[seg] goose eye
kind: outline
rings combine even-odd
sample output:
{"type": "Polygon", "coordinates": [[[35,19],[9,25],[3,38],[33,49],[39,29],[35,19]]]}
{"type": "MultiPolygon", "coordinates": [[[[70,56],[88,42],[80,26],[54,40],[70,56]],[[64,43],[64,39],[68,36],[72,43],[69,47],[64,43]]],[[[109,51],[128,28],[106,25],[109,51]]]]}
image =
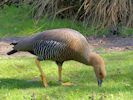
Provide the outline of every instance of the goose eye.
{"type": "Polygon", "coordinates": [[[102,76],[102,73],[100,71],[99,75],[102,76]]]}

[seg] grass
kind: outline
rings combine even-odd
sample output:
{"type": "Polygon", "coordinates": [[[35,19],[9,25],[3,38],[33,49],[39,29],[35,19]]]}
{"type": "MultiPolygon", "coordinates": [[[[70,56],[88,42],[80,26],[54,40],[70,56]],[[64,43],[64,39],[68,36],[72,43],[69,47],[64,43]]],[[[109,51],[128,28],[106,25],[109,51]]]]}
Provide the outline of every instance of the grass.
{"type": "Polygon", "coordinates": [[[2,8],[0,11],[0,37],[5,37],[24,36],[31,35],[37,32],[44,31],[48,29],[59,28],[71,28],[75,29],[79,31],[85,35],[90,35],[94,33],[94,28],[90,28],[88,29],[85,27],[79,22],[74,22],[68,19],[63,19],[65,20],[59,19],[52,20],[54,19],[48,19],[45,17],[38,21],[31,18],[31,12],[30,7],[24,6],[17,8],[13,6],[7,7],[9,6],[5,6],[3,10],[2,8]]]}
{"type": "Polygon", "coordinates": [[[132,100],[133,96],[133,86],[132,88],[133,81],[133,77],[132,73],[133,69],[133,64],[132,60],[133,56],[133,51],[128,51],[126,52],[117,52],[106,54],[108,53],[106,53],[102,55],[104,58],[106,62],[107,73],[107,77],[105,81],[104,80],[103,85],[100,89],[97,85],[96,79],[92,68],[88,66],[72,61],[64,63],[63,68],[63,80],[66,81],[72,82],[76,85],[69,87],[61,86],[57,84],[58,75],[57,70],[57,66],[54,62],[48,61],[42,62],[42,66],[46,75],[47,75],[47,79],[49,83],[49,87],[45,89],[42,85],[39,75],[40,74],[34,62],[34,58],[26,57],[21,58],[7,57],[1,57],[0,60],[0,100],[30,100],[35,98],[38,100],[89,100],[87,99],[94,100],[132,100]]]}
{"type": "MultiPolygon", "coordinates": [[[[106,34],[108,33],[107,29],[104,29],[98,32],[96,28],[92,26],[93,27],[87,27],[80,22],[73,22],[72,20],[66,19],[57,19],[57,18],[54,20],[49,18],[49,19],[45,17],[38,21],[33,19],[31,16],[31,11],[30,7],[26,6],[22,6],[17,8],[14,6],[9,6],[11,7],[5,6],[4,9],[0,9],[0,37],[4,38],[5,37],[17,37],[31,35],[38,32],[48,30],[46,29],[61,28],[71,28],[76,30],[80,32],[84,35],[101,35],[106,34]]],[[[122,35],[127,35],[125,36],[131,35],[133,34],[132,30],[133,30],[132,28],[123,28],[122,33],[122,35]]]]}

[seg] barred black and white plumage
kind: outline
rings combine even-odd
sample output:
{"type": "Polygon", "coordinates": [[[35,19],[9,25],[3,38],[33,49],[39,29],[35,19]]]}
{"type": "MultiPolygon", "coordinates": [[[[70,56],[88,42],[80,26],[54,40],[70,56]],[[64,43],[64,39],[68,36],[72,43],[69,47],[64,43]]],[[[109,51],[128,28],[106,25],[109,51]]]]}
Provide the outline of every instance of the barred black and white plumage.
{"type": "Polygon", "coordinates": [[[35,55],[37,55],[39,60],[41,61],[42,60],[49,60],[60,61],[64,58],[66,51],[68,48],[66,44],[64,43],[63,43],[56,41],[51,40],[47,41],[49,40],[45,41],[42,40],[38,41],[33,45],[33,50],[35,55]]]}
{"type": "MultiPolygon", "coordinates": [[[[42,70],[40,67],[39,61],[46,60],[51,60],[56,61],[57,64],[59,69],[59,72],[61,71],[60,66],[62,66],[63,62],[70,60],[78,61],[79,62],[84,64],[93,66],[98,82],[99,87],[106,75],[105,65],[104,61],[101,56],[95,53],[90,50],[90,45],[87,41],[85,37],[77,31],[72,29],[62,28],[60,29],[55,29],[49,30],[42,32],[30,37],[28,37],[24,39],[14,43],[11,43],[11,45],[14,45],[13,50],[12,50],[6,54],[10,55],[19,51],[27,51],[37,56],[38,60],[37,58],[36,63],[38,67],[40,72],[41,72],[43,81],[45,86],[47,86],[45,78],[42,70]]],[[[61,80],[61,77],[60,72],[59,75],[59,80],[61,80]]]]}

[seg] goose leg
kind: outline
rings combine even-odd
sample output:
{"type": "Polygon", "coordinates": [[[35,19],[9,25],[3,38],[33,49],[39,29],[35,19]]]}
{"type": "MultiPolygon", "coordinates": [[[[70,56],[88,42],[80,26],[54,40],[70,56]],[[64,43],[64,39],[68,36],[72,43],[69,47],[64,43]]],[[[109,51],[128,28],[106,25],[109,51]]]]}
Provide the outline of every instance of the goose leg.
{"type": "Polygon", "coordinates": [[[59,78],[58,76],[58,80],[61,84],[62,80],[62,66],[58,66],[58,74],[59,78]]]}
{"type": "Polygon", "coordinates": [[[45,74],[44,73],[41,67],[40,62],[37,58],[35,61],[38,68],[41,74],[41,77],[44,87],[47,87],[48,85],[45,74]]]}
{"type": "Polygon", "coordinates": [[[70,86],[74,84],[69,82],[63,83],[62,80],[62,64],[58,64],[57,62],[58,68],[58,77],[59,75],[58,79],[59,83],[64,86],[70,86]]]}

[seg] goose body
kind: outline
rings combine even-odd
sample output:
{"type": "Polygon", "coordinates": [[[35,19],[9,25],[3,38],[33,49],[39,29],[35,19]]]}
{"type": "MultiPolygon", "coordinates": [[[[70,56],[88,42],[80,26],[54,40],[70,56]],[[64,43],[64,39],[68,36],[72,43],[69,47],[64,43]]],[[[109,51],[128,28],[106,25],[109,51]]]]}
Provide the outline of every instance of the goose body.
{"type": "Polygon", "coordinates": [[[19,51],[27,51],[37,56],[37,58],[39,61],[46,60],[51,60],[56,61],[58,65],[62,65],[64,61],[73,60],[80,62],[87,65],[93,65],[98,79],[100,78],[100,75],[97,74],[97,71],[99,74],[99,70],[102,74],[101,78],[104,78],[105,76],[105,67],[103,59],[97,54],[94,53],[90,51],[90,46],[85,37],[77,31],[72,29],[62,28],[60,29],[55,29],[49,30],[36,34],[33,36],[29,37],[17,42],[18,43],[12,43],[14,46],[12,51],[8,52],[9,55],[19,51]],[[97,70],[98,68],[98,71],[97,70]]]}
{"type": "Polygon", "coordinates": [[[85,64],[87,63],[85,58],[88,54],[90,50],[89,44],[88,43],[85,37],[77,31],[70,29],[54,29],[52,30],[48,30],[44,32],[42,32],[36,35],[25,39],[21,41],[19,41],[17,45],[15,45],[14,49],[18,51],[26,51],[30,52],[38,57],[38,59],[43,60],[52,60],[63,63],[65,61],[69,60],[73,60],[78,61],[85,64]]]}

